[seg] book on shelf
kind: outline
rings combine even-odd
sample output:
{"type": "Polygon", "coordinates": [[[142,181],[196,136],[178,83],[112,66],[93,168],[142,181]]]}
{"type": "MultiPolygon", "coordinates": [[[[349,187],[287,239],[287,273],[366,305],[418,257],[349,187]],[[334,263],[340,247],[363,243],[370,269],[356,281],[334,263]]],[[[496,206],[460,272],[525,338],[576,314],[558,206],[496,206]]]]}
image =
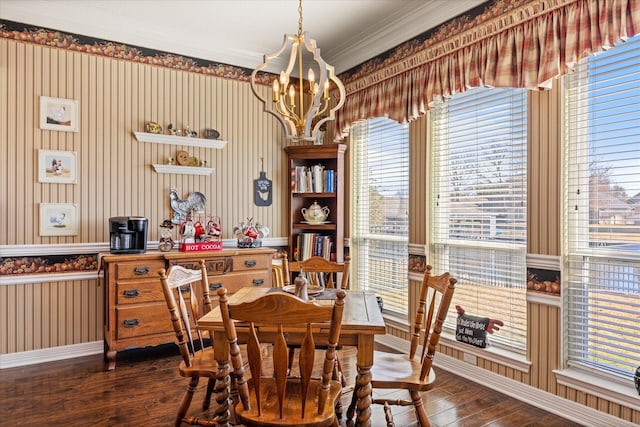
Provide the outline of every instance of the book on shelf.
{"type": "Polygon", "coordinates": [[[334,170],[326,169],[324,165],[315,165],[311,167],[303,166],[297,166],[291,170],[291,191],[295,193],[318,192],[335,192],[336,174],[334,170]]]}
{"type": "Polygon", "coordinates": [[[330,260],[333,255],[333,237],[316,233],[301,233],[296,236],[296,245],[293,252],[295,262],[296,261],[301,261],[309,258],[313,256],[319,256],[330,260]]]}

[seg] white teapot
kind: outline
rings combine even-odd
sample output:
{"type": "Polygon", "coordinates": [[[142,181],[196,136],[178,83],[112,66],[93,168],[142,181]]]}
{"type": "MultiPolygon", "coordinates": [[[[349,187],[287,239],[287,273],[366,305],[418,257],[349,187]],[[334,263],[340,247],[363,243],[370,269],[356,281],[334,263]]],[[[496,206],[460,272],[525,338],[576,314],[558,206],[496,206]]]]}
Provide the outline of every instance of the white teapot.
{"type": "Polygon", "coordinates": [[[328,206],[322,207],[315,201],[309,208],[302,208],[301,212],[306,221],[310,223],[317,223],[324,222],[328,216],[330,212],[328,206]]]}

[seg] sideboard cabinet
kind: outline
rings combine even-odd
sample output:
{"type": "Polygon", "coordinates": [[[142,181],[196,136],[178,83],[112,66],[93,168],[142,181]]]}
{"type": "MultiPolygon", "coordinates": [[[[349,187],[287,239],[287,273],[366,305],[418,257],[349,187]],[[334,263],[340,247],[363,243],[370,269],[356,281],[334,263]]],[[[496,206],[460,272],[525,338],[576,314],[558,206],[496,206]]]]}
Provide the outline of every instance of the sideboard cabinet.
{"type": "Polygon", "coordinates": [[[115,368],[117,352],[127,349],[158,345],[173,342],[175,338],[162,290],[158,272],[173,265],[178,265],[194,269],[199,268],[199,260],[204,259],[207,269],[209,285],[213,304],[217,305],[216,291],[224,285],[231,294],[245,286],[271,286],[271,262],[275,250],[270,248],[258,248],[254,249],[224,249],[220,251],[187,253],[174,251],[169,252],[149,251],[144,254],[119,255],[113,254],[105,254],[101,256],[105,297],[104,328],[105,356],[110,370],[115,368]]]}

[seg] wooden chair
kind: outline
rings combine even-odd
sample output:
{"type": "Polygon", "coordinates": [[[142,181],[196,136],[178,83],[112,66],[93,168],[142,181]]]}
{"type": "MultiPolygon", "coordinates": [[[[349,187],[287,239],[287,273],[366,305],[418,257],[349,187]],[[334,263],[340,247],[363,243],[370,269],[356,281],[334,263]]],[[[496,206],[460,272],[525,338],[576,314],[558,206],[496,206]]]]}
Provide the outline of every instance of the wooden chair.
{"type": "Polygon", "coordinates": [[[306,301],[284,292],[268,293],[254,301],[232,305],[228,304],[227,290],[221,287],[218,291],[221,314],[229,342],[232,367],[240,400],[235,406],[236,421],[247,426],[339,426],[334,408],[341,394],[341,384],[331,379],[334,363],[335,349],[339,338],[346,292],[337,290],[337,299],[333,305],[320,305],[313,301],[306,301]],[[287,340],[295,336],[302,339],[299,361],[300,377],[288,376],[287,340]],[[326,347],[320,378],[312,376],[316,351],[315,336],[320,330],[328,332],[328,339],[323,340],[326,347]],[[245,376],[242,357],[240,352],[236,327],[241,328],[248,334],[247,355],[251,378],[247,380],[245,376]],[[267,344],[273,347],[271,363],[261,350],[261,344],[267,344]]]}
{"type": "MultiPolygon", "coordinates": [[[[409,355],[376,351],[374,355],[374,363],[371,370],[372,378],[371,384],[373,389],[406,389],[412,400],[373,399],[371,403],[384,405],[387,426],[395,426],[389,405],[409,406],[413,404],[420,427],[430,426],[423,403],[421,393],[433,388],[436,379],[436,375],[432,368],[432,364],[441,333],[443,323],[446,317],[454,293],[456,280],[448,272],[436,277],[431,275],[432,266],[427,266],[422,285],[420,297],[413,328],[409,355]],[[419,357],[415,357],[422,338],[422,347],[419,357]]],[[[356,385],[351,403],[347,411],[348,421],[353,418],[358,391],[360,391],[356,385]]]]}
{"type": "MultiPolygon", "coordinates": [[[[340,273],[340,289],[348,289],[350,272],[350,258],[346,257],[344,262],[341,263],[330,261],[322,257],[314,256],[303,261],[289,262],[286,254],[282,254],[282,261],[284,281],[285,285],[290,285],[292,274],[302,271],[308,281],[308,286],[322,286],[326,288],[334,288],[340,273]]],[[[336,354],[336,362],[334,378],[340,380],[343,386],[346,387],[346,380],[343,375],[342,367],[338,355],[336,354]]],[[[293,360],[296,346],[292,346],[290,352],[289,359],[293,360]]],[[[341,410],[338,406],[339,415],[341,415],[341,410]]]]}
{"type": "Polygon", "coordinates": [[[285,285],[290,285],[292,273],[295,274],[299,272],[301,268],[307,278],[309,286],[323,286],[327,288],[336,288],[337,279],[340,278],[340,289],[348,289],[350,272],[350,258],[348,257],[341,263],[330,261],[322,257],[315,256],[302,261],[290,261],[284,254],[282,261],[284,272],[285,285]]]}
{"type": "Polygon", "coordinates": [[[208,378],[207,389],[203,403],[203,410],[208,409],[215,383],[217,368],[211,346],[205,347],[204,337],[200,331],[196,329],[198,319],[212,309],[205,262],[200,260],[200,270],[192,270],[176,265],[169,268],[169,270],[161,269],[159,273],[161,283],[182,359],[179,365],[180,376],[191,378],[176,417],[175,426],[180,426],[183,422],[192,425],[202,424],[202,420],[195,417],[185,417],[198,384],[201,377],[208,378]],[[199,300],[201,297],[203,310],[201,311],[199,300]]]}

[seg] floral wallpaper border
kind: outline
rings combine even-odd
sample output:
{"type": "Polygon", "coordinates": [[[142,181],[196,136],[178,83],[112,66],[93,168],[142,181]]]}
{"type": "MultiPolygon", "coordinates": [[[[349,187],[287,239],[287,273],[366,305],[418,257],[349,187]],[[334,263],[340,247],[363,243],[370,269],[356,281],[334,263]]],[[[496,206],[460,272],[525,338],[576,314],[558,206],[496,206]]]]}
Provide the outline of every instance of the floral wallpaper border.
{"type": "MultiPolygon", "coordinates": [[[[180,55],[173,53],[149,49],[46,28],[36,27],[29,24],[5,20],[0,20],[0,37],[24,42],[125,60],[224,78],[248,82],[253,70],[237,66],[180,55]]],[[[343,73],[339,77],[346,84],[379,70],[393,63],[443,41],[451,36],[478,25],[508,11],[530,2],[531,0],[490,0],[465,13],[431,30],[425,32],[343,73]]],[[[270,85],[273,78],[269,73],[260,73],[257,78],[258,83],[270,85]]]]}
{"type": "MultiPolygon", "coordinates": [[[[119,43],[76,34],[63,32],[52,29],[42,28],[27,24],[5,20],[0,20],[0,37],[30,43],[79,52],[103,56],[135,62],[230,79],[249,82],[253,70],[241,67],[155,50],[119,43]]],[[[269,78],[269,74],[263,73],[257,79],[259,83],[270,85],[273,77],[269,78]]]]}

